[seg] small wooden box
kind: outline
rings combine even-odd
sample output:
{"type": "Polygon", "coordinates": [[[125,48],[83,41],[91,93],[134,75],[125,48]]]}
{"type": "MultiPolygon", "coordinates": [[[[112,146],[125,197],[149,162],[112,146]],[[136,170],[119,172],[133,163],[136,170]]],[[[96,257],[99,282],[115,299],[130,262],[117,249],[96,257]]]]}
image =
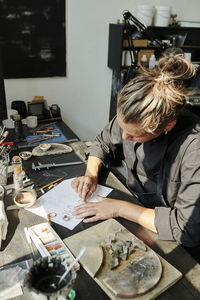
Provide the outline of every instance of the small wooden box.
{"type": "MultiPolygon", "coordinates": [[[[133,39],[132,42],[133,40],[133,45],[136,47],[147,47],[148,43],[148,41],[146,40],[137,40],[133,39]]],[[[123,46],[125,47],[129,47],[128,40],[124,40],[123,42],[123,46]]]]}

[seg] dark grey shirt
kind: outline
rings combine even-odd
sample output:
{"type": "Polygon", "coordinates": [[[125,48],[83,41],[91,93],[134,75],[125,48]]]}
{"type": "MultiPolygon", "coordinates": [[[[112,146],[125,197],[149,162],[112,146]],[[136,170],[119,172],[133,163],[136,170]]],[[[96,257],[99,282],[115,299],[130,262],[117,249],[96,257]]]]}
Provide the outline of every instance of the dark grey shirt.
{"type": "Polygon", "coordinates": [[[148,142],[140,143],[124,140],[122,138],[122,131],[117,121],[116,117],[107,125],[101,133],[96,136],[93,145],[88,149],[87,153],[100,159],[104,165],[108,165],[112,160],[121,160],[127,172],[127,185],[132,192],[146,207],[155,208],[155,225],[160,239],[165,240],[175,240],[189,247],[200,245],[200,121],[198,117],[188,111],[185,110],[175,126],[167,135],[163,134],[157,138],[148,142]]]}

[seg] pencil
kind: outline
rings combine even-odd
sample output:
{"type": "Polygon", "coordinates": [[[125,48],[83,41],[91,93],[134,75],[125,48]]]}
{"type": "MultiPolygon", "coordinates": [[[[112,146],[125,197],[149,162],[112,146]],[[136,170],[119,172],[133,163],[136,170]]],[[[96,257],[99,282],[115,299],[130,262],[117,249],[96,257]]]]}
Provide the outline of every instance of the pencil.
{"type": "Polygon", "coordinates": [[[50,222],[51,221],[51,217],[49,213],[47,215],[47,221],[50,222]]]}
{"type": "Polygon", "coordinates": [[[63,179],[65,177],[62,177],[55,180],[56,181],[51,182],[44,186],[38,189],[41,190],[45,188],[48,187],[53,184],[63,179]]]}
{"type": "Polygon", "coordinates": [[[50,137],[46,137],[35,140],[28,142],[29,146],[31,144],[45,140],[52,139],[53,138],[51,135],[50,137]]]}
{"type": "Polygon", "coordinates": [[[26,226],[25,228],[24,226],[24,230],[27,241],[32,253],[32,257],[34,258],[34,249],[33,251],[32,243],[30,237],[29,232],[26,226]]]}

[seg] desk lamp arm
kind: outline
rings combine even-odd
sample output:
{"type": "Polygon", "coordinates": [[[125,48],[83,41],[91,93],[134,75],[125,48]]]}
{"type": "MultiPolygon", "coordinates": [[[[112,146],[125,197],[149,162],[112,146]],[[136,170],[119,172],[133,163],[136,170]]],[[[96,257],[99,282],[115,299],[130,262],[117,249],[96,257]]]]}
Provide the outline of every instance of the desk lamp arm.
{"type": "Polygon", "coordinates": [[[125,21],[125,26],[130,29],[131,25],[130,22],[132,22],[135,27],[136,27],[138,31],[145,34],[148,38],[150,40],[153,42],[155,42],[159,45],[162,50],[165,50],[167,47],[166,43],[165,43],[161,40],[148,28],[135,17],[127,10],[126,9],[123,13],[123,17],[125,21]]]}

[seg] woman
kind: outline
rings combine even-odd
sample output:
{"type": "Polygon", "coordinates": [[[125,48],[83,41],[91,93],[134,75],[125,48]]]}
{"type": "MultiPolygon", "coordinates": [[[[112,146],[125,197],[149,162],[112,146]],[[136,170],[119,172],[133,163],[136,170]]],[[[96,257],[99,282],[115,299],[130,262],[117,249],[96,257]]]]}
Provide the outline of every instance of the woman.
{"type": "Polygon", "coordinates": [[[79,177],[72,182],[72,186],[85,202],[94,190],[95,192],[98,180],[98,174],[102,165],[108,165],[112,160],[121,159],[127,173],[127,185],[130,190],[142,203],[144,207],[121,200],[97,197],[101,201],[97,203],[83,203],[75,209],[74,214],[77,218],[87,218],[83,222],[89,222],[106,219],[113,217],[121,217],[137,223],[157,233],[161,240],[175,240],[188,247],[193,247],[200,244],[200,124],[200,119],[185,108],[185,97],[188,93],[185,83],[195,75],[195,67],[180,55],[171,57],[165,56],[158,61],[155,69],[148,71],[143,70],[123,88],[118,97],[117,110],[117,115],[95,139],[93,144],[88,151],[89,155],[85,176],[79,177]]]}

